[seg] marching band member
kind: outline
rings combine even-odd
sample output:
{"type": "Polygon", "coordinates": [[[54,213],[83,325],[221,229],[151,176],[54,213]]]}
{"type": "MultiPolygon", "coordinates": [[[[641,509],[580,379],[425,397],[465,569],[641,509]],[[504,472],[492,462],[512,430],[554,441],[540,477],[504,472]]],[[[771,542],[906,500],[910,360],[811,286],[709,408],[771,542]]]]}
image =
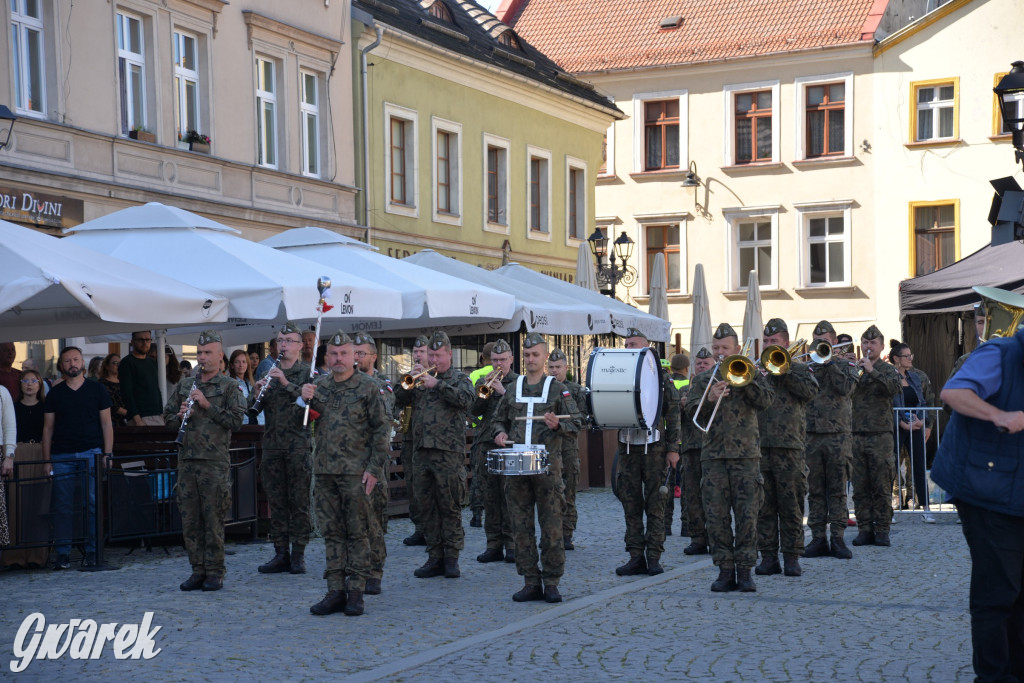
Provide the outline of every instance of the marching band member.
{"type": "MultiPolygon", "coordinates": [[[[686,406],[691,402],[695,407],[702,395],[694,393],[692,381],[686,386],[686,392],[682,398],[680,461],[682,472],[682,496],[685,512],[684,519],[691,542],[683,551],[685,555],[700,555],[709,553],[706,522],[701,491],[701,452],[705,439],[705,433],[696,427],[687,415],[686,406]]],[[[712,354],[706,347],[702,347],[695,353],[694,364],[694,376],[710,370],[715,364],[712,354]]]]}
{"type": "MultiPolygon", "coordinates": [[[[562,439],[562,474],[565,503],[563,514],[563,544],[565,550],[574,550],[573,536],[578,520],[576,504],[576,495],[580,474],[580,465],[578,436],[576,432],[564,431],[562,439]]],[[[580,384],[566,379],[567,371],[567,357],[561,349],[555,349],[550,353],[547,363],[547,372],[569,389],[571,396],[581,415],[581,430],[586,423],[586,402],[583,389],[580,384]]]]}
{"type": "Polygon", "coordinates": [[[561,442],[563,433],[576,433],[579,428],[578,409],[567,387],[544,372],[549,347],[538,332],[530,332],[523,341],[523,358],[527,374],[517,379],[514,390],[510,387],[501,400],[494,419],[495,443],[503,449],[510,440],[517,443],[546,445],[549,462],[547,473],[511,477],[507,484],[507,489],[515,539],[517,572],[524,577],[525,586],[513,595],[513,600],[519,602],[538,600],[554,603],[562,601],[557,585],[564,571],[565,555],[562,536],[563,504],[561,470],[561,442]],[[537,565],[538,557],[534,521],[535,512],[541,524],[540,552],[541,570],[537,565]],[[542,415],[544,420],[530,419],[542,415]]]}
{"type": "MultiPolygon", "coordinates": [[[[403,540],[403,544],[409,546],[422,546],[427,544],[422,531],[422,521],[421,506],[415,483],[416,474],[421,468],[416,459],[413,436],[414,431],[423,428],[418,423],[419,414],[415,412],[411,404],[402,407],[404,429],[401,456],[409,504],[409,517],[414,526],[414,532],[403,540]]],[[[415,374],[426,369],[429,339],[424,335],[418,335],[413,343],[412,354],[414,364],[411,373],[415,374]]]]}

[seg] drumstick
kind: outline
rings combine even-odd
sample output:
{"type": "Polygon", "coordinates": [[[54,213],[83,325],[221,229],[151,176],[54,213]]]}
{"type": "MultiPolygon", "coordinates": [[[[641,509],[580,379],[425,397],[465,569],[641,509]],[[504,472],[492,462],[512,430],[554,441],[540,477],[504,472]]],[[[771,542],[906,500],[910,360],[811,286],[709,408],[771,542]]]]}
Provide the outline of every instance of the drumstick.
{"type": "Polygon", "coordinates": [[[659,492],[664,495],[667,495],[669,491],[668,486],[673,470],[670,466],[667,471],[665,483],[660,487],[659,492]]]}
{"type": "MultiPolygon", "coordinates": [[[[518,416],[514,419],[518,421],[537,420],[542,420],[546,418],[542,415],[540,416],[529,416],[531,417],[523,416],[518,416]]],[[[555,415],[556,418],[561,419],[569,419],[573,416],[566,414],[564,415],[555,415]]]]}

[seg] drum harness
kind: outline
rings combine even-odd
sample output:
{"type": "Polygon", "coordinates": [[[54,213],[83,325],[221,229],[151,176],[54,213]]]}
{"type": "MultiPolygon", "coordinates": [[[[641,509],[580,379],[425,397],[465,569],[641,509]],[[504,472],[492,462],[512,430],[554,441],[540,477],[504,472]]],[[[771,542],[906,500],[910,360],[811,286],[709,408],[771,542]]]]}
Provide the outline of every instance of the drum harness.
{"type": "Polygon", "coordinates": [[[532,435],[534,420],[530,419],[534,416],[534,408],[536,404],[546,404],[550,386],[553,380],[553,376],[547,376],[544,382],[542,392],[540,397],[523,397],[526,375],[520,375],[517,380],[516,389],[516,403],[527,403],[527,416],[524,440],[527,445],[533,445],[532,435]]]}

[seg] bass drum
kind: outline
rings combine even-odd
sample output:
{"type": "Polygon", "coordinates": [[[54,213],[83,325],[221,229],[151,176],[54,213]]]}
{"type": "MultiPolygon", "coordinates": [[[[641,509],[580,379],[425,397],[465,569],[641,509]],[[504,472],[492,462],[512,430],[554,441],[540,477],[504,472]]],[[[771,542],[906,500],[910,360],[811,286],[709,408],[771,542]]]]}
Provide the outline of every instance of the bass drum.
{"type": "Polygon", "coordinates": [[[661,411],[663,397],[659,358],[652,348],[634,349],[617,349],[597,348],[590,354],[587,371],[588,407],[594,424],[601,429],[621,428],[654,429],[661,411]]]}

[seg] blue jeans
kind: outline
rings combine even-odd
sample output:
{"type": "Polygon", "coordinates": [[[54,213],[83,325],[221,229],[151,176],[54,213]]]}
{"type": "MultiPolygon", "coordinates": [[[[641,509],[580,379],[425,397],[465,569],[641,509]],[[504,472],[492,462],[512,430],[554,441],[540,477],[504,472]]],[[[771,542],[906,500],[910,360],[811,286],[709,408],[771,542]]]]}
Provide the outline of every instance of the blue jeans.
{"type": "Polygon", "coordinates": [[[86,538],[85,549],[87,553],[96,551],[96,534],[95,459],[102,449],[96,448],[84,452],[52,454],[53,485],[51,503],[53,518],[55,551],[60,555],[69,555],[73,539],[86,538]],[[78,528],[77,533],[73,533],[72,528],[76,510],[75,504],[76,494],[81,496],[80,500],[87,504],[87,512],[84,519],[85,529],[78,528]]]}

